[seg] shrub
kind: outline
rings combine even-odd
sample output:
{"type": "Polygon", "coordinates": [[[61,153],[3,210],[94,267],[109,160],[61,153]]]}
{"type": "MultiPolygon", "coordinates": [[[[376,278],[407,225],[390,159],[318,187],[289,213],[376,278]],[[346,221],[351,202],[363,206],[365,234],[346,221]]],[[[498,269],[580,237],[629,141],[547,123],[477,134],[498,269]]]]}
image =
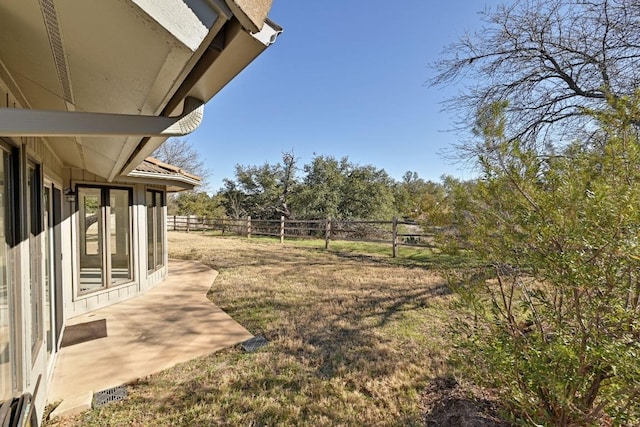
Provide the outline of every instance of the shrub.
{"type": "Polygon", "coordinates": [[[477,132],[485,139],[478,156],[483,174],[472,191],[460,192],[457,201],[464,211],[460,225],[467,244],[484,260],[486,267],[478,270],[459,272],[450,278],[475,321],[461,323],[459,329],[464,335],[457,358],[465,372],[501,391],[517,422],[545,425],[640,425],[640,342],[640,252],[638,228],[640,224],[640,148],[634,125],[640,118],[637,98],[618,100],[614,113],[594,113],[602,127],[592,142],[568,146],[556,155],[541,156],[537,150],[502,138],[504,105],[494,105],[479,112],[477,132]]]}

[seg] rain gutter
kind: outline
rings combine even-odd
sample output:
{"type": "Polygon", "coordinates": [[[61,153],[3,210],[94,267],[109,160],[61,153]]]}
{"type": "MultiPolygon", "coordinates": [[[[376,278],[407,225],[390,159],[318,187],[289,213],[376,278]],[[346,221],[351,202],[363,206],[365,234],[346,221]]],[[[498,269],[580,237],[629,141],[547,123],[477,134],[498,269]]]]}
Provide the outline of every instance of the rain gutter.
{"type": "Polygon", "coordinates": [[[175,117],[153,116],[104,113],[94,113],[71,111],[56,111],[25,109],[0,108],[0,135],[10,137],[102,136],[138,136],[147,137],[156,136],[161,137],[184,136],[194,131],[202,122],[204,111],[204,101],[191,97],[186,97],[182,114],[175,117]]]}

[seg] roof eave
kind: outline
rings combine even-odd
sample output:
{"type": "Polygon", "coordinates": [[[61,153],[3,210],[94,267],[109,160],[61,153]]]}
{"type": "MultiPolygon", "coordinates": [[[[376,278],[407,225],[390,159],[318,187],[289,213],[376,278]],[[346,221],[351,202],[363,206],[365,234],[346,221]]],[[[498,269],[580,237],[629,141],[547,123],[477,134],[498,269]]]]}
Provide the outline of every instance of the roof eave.
{"type": "Polygon", "coordinates": [[[201,181],[184,176],[170,175],[164,175],[150,172],[134,171],[123,177],[119,177],[115,182],[133,182],[147,184],[158,185],[176,188],[180,190],[173,190],[175,191],[181,191],[192,190],[201,185],[201,181]]]}
{"type": "MultiPolygon", "coordinates": [[[[225,34],[225,47],[214,58],[206,69],[197,71],[201,74],[197,81],[193,82],[191,87],[180,96],[202,99],[205,103],[212,98],[267,48],[274,43],[277,37],[282,31],[281,27],[269,20],[265,24],[260,32],[255,34],[249,34],[235,19],[227,23],[225,34]]],[[[127,175],[132,171],[158,148],[167,138],[163,137],[153,137],[141,140],[136,151],[122,167],[120,175],[127,175]]]]}

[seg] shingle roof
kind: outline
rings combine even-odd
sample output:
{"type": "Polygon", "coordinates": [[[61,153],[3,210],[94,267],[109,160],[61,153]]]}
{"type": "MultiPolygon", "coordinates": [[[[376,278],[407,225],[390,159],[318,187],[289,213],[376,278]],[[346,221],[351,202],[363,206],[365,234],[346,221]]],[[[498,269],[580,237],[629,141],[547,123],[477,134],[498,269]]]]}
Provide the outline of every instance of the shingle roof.
{"type": "MultiPolygon", "coordinates": [[[[189,173],[176,166],[165,163],[152,157],[148,157],[128,175],[128,177],[137,178],[157,179],[164,183],[168,181],[167,185],[182,183],[177,186],[181,189],[185,189],[184,184],[192,188],[201,184],[201,177],[189,173]]],[[[171,188],[175,191],[175,185],[171,188]]]]}

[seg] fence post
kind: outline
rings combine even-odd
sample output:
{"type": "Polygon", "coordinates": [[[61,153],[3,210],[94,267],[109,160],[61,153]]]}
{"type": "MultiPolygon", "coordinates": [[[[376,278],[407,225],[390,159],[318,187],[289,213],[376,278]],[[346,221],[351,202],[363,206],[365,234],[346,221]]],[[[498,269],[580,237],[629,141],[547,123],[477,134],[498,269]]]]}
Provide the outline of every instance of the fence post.
{"type": "Polygon", "coordinates": [[[221,220],[221,234],[224,235],[225,231],[225,220],[223,217],[221,220]]]}
{"type": "Polygon", "coordinates": [[[283,216],[281,216],[280,227],[280,243],[282,244],[284,243],[285,231],[285,217],[283,216]]]}
{"type": "Polygon", "coordinates": [[[173,231],[176,231],[176,215],[173,215],[173,231]]]}
{"type": "Polygon", "coordinates": [[[393,217],[392,230],[392,254],[393,258],[396,258],[398,253],[398,242],[397,237],[398,239],[398,222],[397,217],[393,217]]]}
{"type": "Polygon", "coordinates": [[[186,226],[186,232],[188,233],[190,230],[190,215],[187,215],[186,218],[187,219],[186,226]]]}
{"type": "Polygon", "coordinates": [[[325,249],[329,249],[330,242],[331,236],[331,221],[328,217],[325,221],[325,249]]]}
{"type": "Polygon", "coordinates": [[[252,233],[251,226],[251,216],[248,216],[247,219],[247,238],[250,239],[251,237],[251,231],[252,233]]]}

